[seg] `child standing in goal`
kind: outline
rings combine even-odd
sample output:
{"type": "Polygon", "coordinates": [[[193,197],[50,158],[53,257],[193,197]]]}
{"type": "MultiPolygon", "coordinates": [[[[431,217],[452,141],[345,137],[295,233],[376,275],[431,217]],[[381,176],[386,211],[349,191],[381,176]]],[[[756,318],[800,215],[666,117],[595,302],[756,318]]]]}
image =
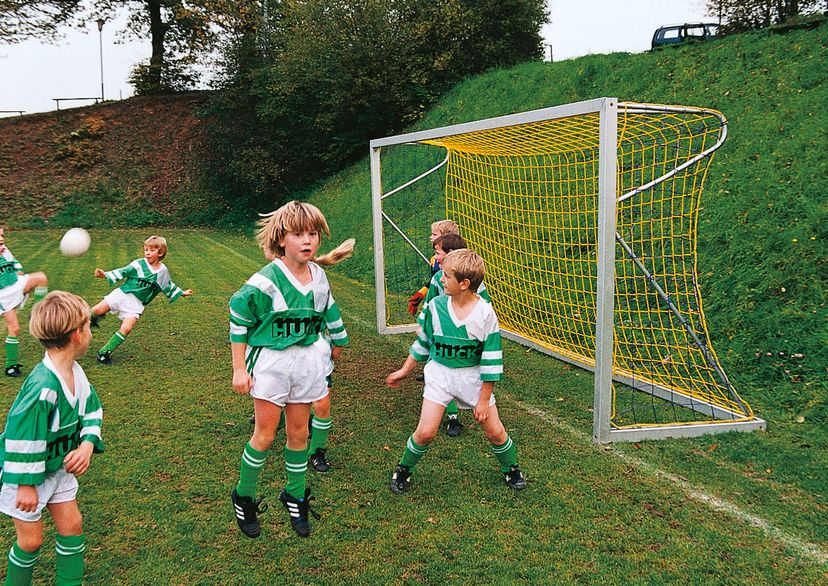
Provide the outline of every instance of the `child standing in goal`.
{"type": "Polygon", "coordinates": [[[121,321],[121,327],[98,352],[96,358],[99,363],[112,364],[111,353],[121,345],[132,330],[146,307],[159,293],[164,293],[171,303],[181,297],[190,297],[193,293],[192,289],[182,290],[172,281],[166,265],[162,261],[168,253],[167,241],[164,237],[154,235],[146,239],[143,245],[144,257],[133,261],[127,266],[107,271],[96,267],[94,275],[99,278],[106,278],[111,285],[123,279],[127,279],[124,284],[110,293],[100,302],[92,308],[92,325],[96,327],[102,316],[108,312],[116,314],[121,321]]]}
{"type": "Polygon", "coordinates": [[[47,283],[47,276],[42,272],[24,274],[22,264],[16,259],[5,245],[5,227],[0,224],[0,314],[2,314],[7,327],[7,335],[5,339],[5,351],[6,355],[4,370],[6,376],[18,378],[22,375],[19,359],[19,343],[18,339],[20,327],[16,312],[16,308],[22,308],[26,301],[29,293],[34,289],[37,296],[41,290],[45,294],[47,283]]]}
{"type": "MultiPolygon", "coordinates": [[[[459,234],[459,227],[453,220],[440,220],[431,224],[431,231],[429,240],[433,247],[435,242],[441,235],[452,234],[459,234]]],[[[413,316],[417,316],[419,304],[424,300],[428,292],[430,281],[412,295],[408,301],[408,313],[413,316]]],[[[429,261],[432,277],[440,270],[440,263],[436,254],[431,257],[429,261]]]]}
{"type": "Polygon", "coordinates": [[[385,381],[389,387],[396,388],[413,370],[416,362],[429,361],[424,370],[425,387],[420,418],[417,428],[408,440],[402,458],[391,476],[390,489],[397,494],[408,490],[412,471],[438,432],[445,407],[453,398],[461,408],[473,409],[474,417],[480,424],[500,467],[507,485],[516,490],[525,489],[526,482],[516,460],[516,448],[500,420],[493,393],[495,382],[501,378],[503,369],[500,332],[497,318],[490,304],[485,302],[475,292],[484,279],[484,264],[482,258],[468,248],[450,252],[443,260],[442,282],[445,294],[435,298],[425,307],[419,318],[421,329],[402,368],[390,374],[385,381]]]}
{"type": "Polygon", "coordinates": [[[34,306],[29,324],[30,332],[46,349],[44,358],[25,380],[9,412],[0,443],[1,476],[0,511],[13,518],[17,538],[8,555],[6,584],[30,584],[43,539],[42,509],[47,508],[57,528],[56,549],[57,584],[81,584],[83,579],[85,541],[81,516],[76,499],[78,484],[76,477],[88,471],[92,454],[104,451],[101,436],[102,408],[97,395],[76,359],[84,355],[92,340],[89,305],[77,295],[55,290],[34,306]]]}
{"type": "Polygon", "coordinates": [[[348,337],[324,270],[312,260],[320,246],[322,233],[329,235],[330,231],[322,213],[314,205],[293,201],[262,218],[257,236],[260,245],[275,259],[250,278],[230,300],[230,332],[233,372],[233,389],[240,394],[249,394],[254,398],[255,429],[242,454],[239,482],[230,494],[238,526],[244,535],[254,538],[259,536],[261,528],[257,515],[262,512],[261,499],[255,500],[258,478],[276,434],[281,411],[285,410],[287,439],[284,453],[287,483],[279,498],[289,513],[292,528],[299,536],[309,536],[311,527],[309,521],[311,490],[305,485],[308,460],[308,426],[311,404],[324,398],[328,392],[326,378],[330,371],[331,360],[339,357],[348,337]],[[330,345],[322,334],[327,328],[331,339],[330,345]]]}

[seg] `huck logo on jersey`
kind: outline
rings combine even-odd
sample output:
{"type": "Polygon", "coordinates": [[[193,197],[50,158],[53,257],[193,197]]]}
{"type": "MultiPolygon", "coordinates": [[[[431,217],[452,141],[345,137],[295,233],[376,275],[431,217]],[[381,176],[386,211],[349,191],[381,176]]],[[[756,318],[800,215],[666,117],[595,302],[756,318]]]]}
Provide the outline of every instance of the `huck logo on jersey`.
{"type": "Polygon", "coordinates": [[[470,345],[459,345],[447,344],[440,342],[435,342],[433,346],[435,358],[452,359],[462,360],[466,359],[481,358],[483,351],[483,347],[481,343],[470,345]]]}
{"type": "Polygon", "coordinates": [[[272,336],[289,338],[294,337],[302,337],[310,335],[317,335],[325,329],[326,324],[322,316],[317,315],[308,317],[280,317],[275,319],[272,325],[272,336]]]}
{"type": "Polygon", "coordinates": [[[61,436],[48,443],[47,448],[48,456],[49,460],[63,456],[67,454],[78,445],[78,434],[76,432],[61,436]]]}

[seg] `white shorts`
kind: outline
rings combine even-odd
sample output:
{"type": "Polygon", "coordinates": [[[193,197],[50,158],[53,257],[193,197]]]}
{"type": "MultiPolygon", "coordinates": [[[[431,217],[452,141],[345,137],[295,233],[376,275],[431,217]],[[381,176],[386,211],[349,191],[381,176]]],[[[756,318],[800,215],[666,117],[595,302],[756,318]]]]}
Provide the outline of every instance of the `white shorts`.
{"type": "Polygon", "coordinates": [[[282,407],[287,403],[311,403],[322,398],[328,393],[326,380],[330,370],[330,345],[321,338],[310,346],[291,346],[283,350],[274,350],[266,348],[248,348],[248,354],[257,353],[251,373],[253,380],[253,386],[250,392],[251,397],[268,401],[282,407]]]}
{"type": "Polygon", "coordinates": [[[56,471],[46,475],[43,483],[35,487],[38,494],[38,504],[35,512],[25,512],[18,509],[15,504],[17,495],[18,485],[3,483],[0,493],[0,512],[16,519],[28,522],[35,522],[41,518],[42,510],[47,505],[75,501],[78,489],[78,483],[75,475],[66,471],[63,466],[56,471]]]}
{"type": "MultiPolygon", "coordinates": [[[[423,371],[425,382],[423,398],[445,406],[454,399],[460,409],[474,409],[479,400],[482,387],[479,367],[450,368],[431,360],[425,366],[423,371]]],[[[490,406],[495,404],[494,392],[489,401],[490,406]]]]}
{"type": "Polygon", "coordinates": [[[22,275],[18,275],[18,280],[13,284],[7,287],[0,289],[0,315],[17,308],[22,308],[26,302],[28,295],[24,294],[25,287],[28,283],[29,275],[26,274],[22,275]]]}
{"type": "Polygon", "coordinates": [[[117,315],[120,320],[132,317],[140,317],[144,310],[144,306],[132,293],[124,293],[119,287],[104,297],[110,308],[109,313],[117,315]]]}

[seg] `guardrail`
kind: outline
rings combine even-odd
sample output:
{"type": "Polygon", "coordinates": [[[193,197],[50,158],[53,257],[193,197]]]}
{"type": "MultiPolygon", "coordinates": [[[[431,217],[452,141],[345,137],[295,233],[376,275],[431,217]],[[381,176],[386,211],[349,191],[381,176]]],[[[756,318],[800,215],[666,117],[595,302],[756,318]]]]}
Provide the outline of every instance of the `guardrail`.
{"type": "Polygon", "coordinates": [[[23,115],[25,111],[19,110],[0,110],[0,114],[15,113],[19,114],[21,116],[23,115]]]}
{"type": "Polygon", "coordinates": [[[60,102],[63,101],[92,100],[94,101],[96,105],[101,98],[97,97],[73,97],[71,98],[52,98],[56,103],[56,109],[60,111],[60,102]]]}

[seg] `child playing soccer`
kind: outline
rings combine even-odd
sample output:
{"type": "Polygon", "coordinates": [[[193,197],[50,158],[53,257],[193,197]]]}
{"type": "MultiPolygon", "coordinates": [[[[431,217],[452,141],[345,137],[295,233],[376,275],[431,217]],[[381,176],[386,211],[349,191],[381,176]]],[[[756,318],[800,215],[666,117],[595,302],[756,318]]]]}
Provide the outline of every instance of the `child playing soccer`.
{"type": "MultiPolygon", "coordinates": [[[[429,240],[433,247],[435,240],[443,235],[450,234],[459,234],[459,227],[453,220],[440,220],[431,224],[431,231],[429,240]]],[[[408,312],[413,316],[418,315],[418,306],[428,294],[429,282],[408,299],[408,312]]],[[[434,254],[429,261],[431,267],[432,277],[440,270],[440,262],[434,254]]]]}
{"type": "Polygon", "coordinates": [[[284,453],[287,483],[279,498],[289,513],[292,528],[299,536],[309,536],[311,527],[309,521],[311,490],[305,485],[308,460],[308,426],[311,404],[325,397],[328,393],[326,377],[330,372],[330,361],[339,357],[348,337],[323,269],[312,260],[320,245],[322,233],[329,235],[330,231],[322,213],[314,205],[293,201],[262,218],[256,239],[274,260],[252,276],[230,300],[230,333],[233,373],[233,389],[240,394],[249,394],[254,398],[255,426],[253,435],[243,450],[239,482],[230,494],[239,529],[248,537],[255,538],[262,532],[257,515],[262,512],[261,499],[255,500],[258,478],[276,434],[281,411],[285,410],[287,439],[284,453]],[[321,334],[327,329],[331,339],[330,345],[321,334]]]}
{"type": "Polygon", "coordinates": [[[161,261],[166,257],[168,250],[166,239],[159,236],[150,236],[144,243],[144,257],[135,260],[126,266],[108,272],[96,267],[94,275],[99,278],[106,278],[111,285],[122,279],[126,279],[125,283],[107,295],[96,305],[92,308],[92,325],[96,327],[101,317],[108,312],[117,314],[122,323],[120,328],[97,353],[97,362],[110,365],[112,352],[123,343],[134,327],[145,308],[159,293],[164,293],[171,303],[181,297],[190,297],[193,293],[192,289],[182,290],[171,279],[168,269],[161,261]]]}
{"type": "Polygon", "coordinates": [[[483,281],[484,263],[480,256],[467,248],[450,252],[443,260],[442,282],[445,294],[435,298],[425,307],[419,318],[421,329],[402,368],[390,374],[385,381],[389,387],[396,388],[412,371],[416,363],[429,360],[424,369],[425,387],[420,418],[417,428],[409,438],[402,457],[391,477],[390,489],[397,494],[408,490],[412,471],[438,432],[445,407],[453,398],[461,408],[473,409],[474,418],[479,422],[503,473],[506,484],[517,491],[527,486],[516,459],[516,448],[500,420],[493,393],[494,383],[502,377],[502,353],[498,320],[490,304],[485,302],[475,292],[483,281]]]}
{"type": "Polygon", "coordinates": [[[25,380],[9,412],[0,443],[1,476],[0,511],[13,518],[16,531],[16,541],[8,555],[6,584],[31,584],[33,572],[43,540],[42,509],[47,508],[57,528],[56,551],[57,584],[81,584],[83,579],[85,539],[81,516],[76,499],[78,484],[76,477],[88,471],[92,454],[104,451],[101,437],[102,409],[97,395],[76,359],[86,352],[92,340],[89,305],[77,295],[55,290],[33,307],[29,326],[30,332],[46,349],[45,356],[25,380]]]}
{"type": "Polygon", "coordinates": [[[20,327],[16,312],[16,308],[22,308],[26,301],[29,293],[34,289],[37,295],[40,290],[45,290],[47,283],[47,277],[43,272],[39,272],[27,274],[23,273],[22,265],[12,254],[5,245],[5,227],[0,224],[0,312],[3,316],[7,327],[7,335],[5,339],[5,349],[6,355],[4,371],[6,376],[18,377],[22,375],[19,359],[19,343],[18,338],[20,327]]]}

